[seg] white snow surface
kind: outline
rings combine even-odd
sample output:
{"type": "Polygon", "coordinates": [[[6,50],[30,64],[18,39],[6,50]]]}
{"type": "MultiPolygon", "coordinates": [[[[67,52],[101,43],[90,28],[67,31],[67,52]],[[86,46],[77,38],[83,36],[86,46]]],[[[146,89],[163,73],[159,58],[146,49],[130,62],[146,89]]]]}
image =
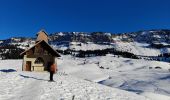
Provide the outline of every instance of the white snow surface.
{"type": "MultiPolygon", "coordinates": [[[[118,42],[114,43],[106,44],[100,45],[102,44],[96,44],[91,42],[87,43],[76,42],[72,42],[69,44],[72,44],[68,46],[62,45],[52,45],[55,49],[64,50],[68,49],[68,48],[72,50],[76,50],[77,51],[82,50],[86,51],[87,50],[101,50],[109,48],[114,48],[119,51],[124,51],[132,53],[136,55],[147,56],[157,56],[164,53],[170,53],[170,48],[167,48],[167,47],[159,49],[153,48],[150,47],[150,44],[145,43],[133,42],[124,42],[116,40],[118,42]]],[[[115,39],[117,39],[116,37],[115,39]]]]}
{"type": "Polygon", "coordinates": [[[88,44],[82,43],[78,43],[82,45],[78,46],[80,45],[76,45],[76,42],[72,43],[74,42],[71,43],[75,45],[70,45],[70,47],[68,48],[75,50],[86,50],[84,51],[89,50],[100,50],[109,48],[113,48],[112,47],[111,45],[102,45],[91,43],[86,43],[88,44]]]}
{"type": "MultiPolygon", "coordinates": [[[[69,74],[79,78],[95,82],[98,82],[104,85],[125,90],[139,94],[150,98],[153,99],[152,95],[150,95],[151,93],[155,95],[162,95],[161,97],[165,98],[170,96],[170,90],[169,86],[170,82],[170,74],[169,70],[170,68],[170,64],[165,62],[153,61],[149,61],[141,59],[136,60],[136,59],[123,58],[119,57],[119,58],[109,54],[110,55],[98,57],[80,58],[76,58],[69,56],[63,56],[63,58],[59,60],[58,61],[59,68],[62,72],[69,73],[69,74]],[[160,70],[155,68],[160,67],[160,70]],[[93,79],[97,78],[96,79],[96,80],[93,79]],[[148,94],[148,95],[145,94],[149,93],[148,94]]],[[[162,99],[165,100],[169,100],[168,98],[166,99],[162,99]]]]}
{"type": "Polygon", "coordinates": [[[131,42],[117,42],[115,45],[116,49],[120,51],[124,51],[132,53],[136,55],[149,56],[157,56],[165,51],[157,49],[156,49],[148,47],[150,45],[146,43],[131,42]]]}
{"type": "Polygon", "coordinates": [[[70,42],[70,45],[69,46],[63,45],[58,45],[52,44],[52,47],[56,49],[63,50],[69,49],[78,51],[81,50],[85,51],[88,50],[101,50],[109,48],[113,48],[113,46],[112,45],[108,45],[104,44],[103,45],[99,44],[96,44],[92,42],[83,43],[79,42],[70,42]]]}
{"type": "Polygon", "coordinates": [[[139,60],[117,57],[115,57],[112,55],[84,58],[77,58],[69,56],[63,56],[62,54],[62,58],[56,59],[59,71],[54,75],[55,82],[48,82],[49,78],[49,72],[30,72],[22,71],[21,67],[22,65],[22,60],[0,60],[0,100],[61,100],[72,100],[74,97],[74,100],[169,100],[170,94],[170,90],[169,86],[170,82],[170,72],[167,70],[170,69],[170,65],[169,63],[154,61],[148,61],[140,59],[139,60]],[[4,72],[4,71],[10,69],[15,72],[4,72]],[[159,67],[162,69],[155,69],[155,67],[159,67]]]}
{"type": "MultiPolygon", "coordinates": [[[[22,60],[1,60],[0,65],[0,100],[74,100],[125,100],[150,100],[143,96],[142,96],[122,90],[98,84],[98,83],[87,81],[73,76],[60,71],[58,73],[54,75],[54,78],[55,82],[48,82],[49,77],[49,73],[47,72],[29,72],[21,71],[22,60]],[[4,71],[8,71],[9,72],[4,72],[4,71]]],[[[59,66],[62,67],[64,66],[59,66]]]]}

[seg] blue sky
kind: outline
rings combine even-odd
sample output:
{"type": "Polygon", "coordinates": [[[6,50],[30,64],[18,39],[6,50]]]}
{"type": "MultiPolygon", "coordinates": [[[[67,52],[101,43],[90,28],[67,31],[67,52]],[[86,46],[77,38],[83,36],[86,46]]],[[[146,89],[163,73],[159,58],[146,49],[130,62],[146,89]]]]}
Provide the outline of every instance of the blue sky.
{"type": "Polygon", "coordinates": [[[127,32],[137,31],[141,30],[158,29],[170,29],[170,0],[0,0],[0,39],[3,39],[15,36],[35,36],[36,32],[43,28],[49,33],[57,32],[62,31],[83,31],[88,32],[99,31],[116,33],[127,32]]]}

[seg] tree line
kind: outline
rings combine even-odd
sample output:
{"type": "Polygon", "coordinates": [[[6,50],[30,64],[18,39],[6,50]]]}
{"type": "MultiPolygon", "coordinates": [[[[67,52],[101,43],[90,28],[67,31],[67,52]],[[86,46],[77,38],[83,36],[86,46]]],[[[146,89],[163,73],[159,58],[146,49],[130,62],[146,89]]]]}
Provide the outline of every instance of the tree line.
{"type": "Polygon", "coordinates": [[[106,56],[106,54],[111,54],[119,56],[117,57],[121,56],[126,58],[139,59],[135,54],[124,51],[119,51],[113,48],[107,48],[109,49],[95,50],[79,50],[77,51],[69,49],[63,50],[58,50],[56,51],[62,54],[67,55],[69,54],[76,57],[81,57],[82,58],[87,57],[102,56],[106,56]]]}
{"type": "Polygon", "coordinates": [[[17,46],[12,45],[8,45],[4,47],[0,47],[0,56],[2,60],[7,59],[22,59],[22,56],[20,56],[20,52],[21,53],[25,50],[18,48],[17,47],[17,46]]]}

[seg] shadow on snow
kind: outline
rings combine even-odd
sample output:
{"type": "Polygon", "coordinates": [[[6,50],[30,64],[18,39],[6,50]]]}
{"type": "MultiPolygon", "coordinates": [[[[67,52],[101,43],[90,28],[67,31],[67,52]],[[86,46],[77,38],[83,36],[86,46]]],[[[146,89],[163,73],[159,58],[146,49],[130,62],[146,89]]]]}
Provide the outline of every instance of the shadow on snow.
{"type": "Polygon", "coordinates": [[[167,76],[159,78],[161,80],[170,80],[170,75],[167,75],[167,76]]]}
{"type": "Polygon", "coordinates": [[[48,80],[42,79],[34,77],[26,76],[27,75],[18,74],[22,77],[25,78],[29,78],[37,80],[50,81],[48,80]]]}
{"type": "Polygon", "coordinates": [[[0,72],[4,72],[8,73],[12,72],[16,72],[16,70],[12,69],[1,69],[0,72]]]}

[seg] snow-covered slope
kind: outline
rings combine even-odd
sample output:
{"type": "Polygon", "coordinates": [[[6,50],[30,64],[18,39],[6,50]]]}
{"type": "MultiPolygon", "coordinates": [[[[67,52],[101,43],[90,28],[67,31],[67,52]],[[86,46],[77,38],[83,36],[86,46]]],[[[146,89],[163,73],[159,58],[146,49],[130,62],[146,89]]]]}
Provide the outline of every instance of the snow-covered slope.
{"type": "MultiPolygon", "coordinates": [[[[143,95],[146,92],[161,94],[163,98],[163,96],[170,96],[170,88],[168,88],[170,83],[169,79],[170,73],[169,74],[170,65],[169,63],[156,61],[148,61],[141,59],[137,60],[135,59],[123,58],[119,57],[114,57],[114,55],[108,55],[106,56],[97,57],[81,58],[76,58],[69,56],[63,56],[63,58],[58,60],[59,70],[63,72],[85,80],[93,81],[98,82],[104,85],[125,90],[143,95]],[[93,79],[97,78],[96,79],[96,80],[93,79]]],[[[168,100],[170,99],[166,99],[164,100],[168,100]]]]}
{"type": "Polygon", "coordinates": [[[131,42],[118,42],[115,44],[115,48],[120,51],[124,51],[132,53],[136,55],[149,56],[158,56],[160,54],[165,52],[166,51],[162,49],[158,49],[152,48],[148,45],[150,44],[145,43],[131,42]]]}
{"type": "Polygon", "coordinates": [[[77,43],[76,42],[72,42],[72,45],[70,45],[69,49],[73,50],[77,50],[75,51],[80,50],[86,50],[84,51],[89,50],[101,50],[109,48],[113,48],[113,46],[109,45],[101,45],[93,43],[85,43],[87,44],[83,43],[78,43],[81,45],[76,45],[77,43]]]}
{"type": "MultiPolygon", "coordinates": [[[[164,53],[170,53],[170,44],[169,46],[170,40],[170,30],[147,30],[145,31],[134,32],[130,33],[114,34],[102,32],[94,32],[90,33],[84,32],[59,32],[54,34],[50,34],[49,37],[49,41],[52,46],[56,49],[64,50],[68,49],[75,50],[96,50],[110,48],[115,48],[120,51],[125,51],[136,54],[136,55],[149,56],[157,56],[164,53]]],[[[25,49],[31,46],[35,43],[35,39],[31,38],[15,37],[16,38],[12,38],[0,41],[0,47],[4,47],[6,45],[15,45],[19,48],[25,49]]]]}
{"type": "Polygon", "coordinates": [[[113,45],[107,45],[109,44],[105,45],[107,44],[100,45],[102,44],[96,44],[92,42],[85,43],[77,42],[69,42],[71,43],[64,44],[64,43],[60,45],[57,45],[53,43],[54,44],[51,44],[53,48],[60,50],[64,50],[69,49],[77,51],[82,50],[84,51],[89,50],[101,50],[109,48],[113,48],[113,45]]]}
{"type": "Polygon", "coordinates": [[[54,78],[55,82],[48,82],[49,74],[50,73],[44,72],[45,73],[31,72],[23,72],[19,70],[17,70],[21,68],[21,60],[5,60],[0,63],[0,78],[1,76],[0,83],[0,100],[51,100],[150,100],[146,98],[146,97],[138,95],[137,94],[109,87],[95,83],[87,81],[65,74],[62,72],[58,72],[58,73],[54,75],[54,78]]]}
{"type": "Polygon", "coordinates": [[[137,60],[134,60],[126,58],[116,57],[112,55],[105,56],[97,57],[81,58],[77,58],[69,56],[63,56],[57,60],[58,64],[59,72],[53,78],[57,81],[53,83],[48,82],[49,76],[47,72],[42,73],[34,72],[22,72],[21,69],[22,64],[22,60],[0,60],[0,78],[1,76],[0,83],[0,100],[12,100],[10,99],[19,100],[17,99],[26,100],[34,99],[37,100],[49,100],[60,99],[69,100],[73,98],[76,100],[82,99],[84,100],[88,99],[89,100],[93,99],[94,100],[109,100],[107,99],[116,100],[144,100],[148,98],[155,100],[169,100],[170,92],[169,84],[170,84],[169,78],[170,74],[169,71],[170,67],[169,63],[154,61],[146,61],[141,59],[137,60]],[[155,98],[157,96],[160,98],[155,98]],[[129,92],[122,91],[124,90],[129,92]]]}
{"type": "Polygon", "coordinates": [[[59,71],[60,70],[62,72],[72,75],[81,79],[83,79],[95,82],[99,82],[99,81],[107,79],[109,77],[108,75],[104,75],[100,69],[95,65],[97,64],[85,64],[87,63],[85,59],[73,58],[70,56],[64,56],[64,58],[58,60],[59,71]]]}
{"type": "Polygon", "coordinates": [[[25,49],[34,45],[35,43],[35,39],[31,38],[21,37],[14,37],[16,38],[11,38],[4,40],[3,39],[0,43],[0,47],[6,47],[10,45],[13,45],[19,47],[17,48],[25,49]]]}
{"type": "Polygon", "coordinates": [[[132,42],[124,42],[120,41],[115,43],[102,44],[104,45],[92,43],[90,43],[92,42],[88,43],[84,44],[86,43],[76,42],[71,42],[70,45],[58,45],[52,44],[52,45],[55,49],[64,50],[69,49],[78,51],[79,50],[84,50],[82,51],[91,50],[101,50],[109,48],[114,48],[119,51],[123,51],[132,53],[136,55],[147,56],[157,56],[164,53],[170,53],[170,48],[165,47],[163,48],[158,49],[154,48],[151,47],[150,44],[146,43],[132,42]]]}

